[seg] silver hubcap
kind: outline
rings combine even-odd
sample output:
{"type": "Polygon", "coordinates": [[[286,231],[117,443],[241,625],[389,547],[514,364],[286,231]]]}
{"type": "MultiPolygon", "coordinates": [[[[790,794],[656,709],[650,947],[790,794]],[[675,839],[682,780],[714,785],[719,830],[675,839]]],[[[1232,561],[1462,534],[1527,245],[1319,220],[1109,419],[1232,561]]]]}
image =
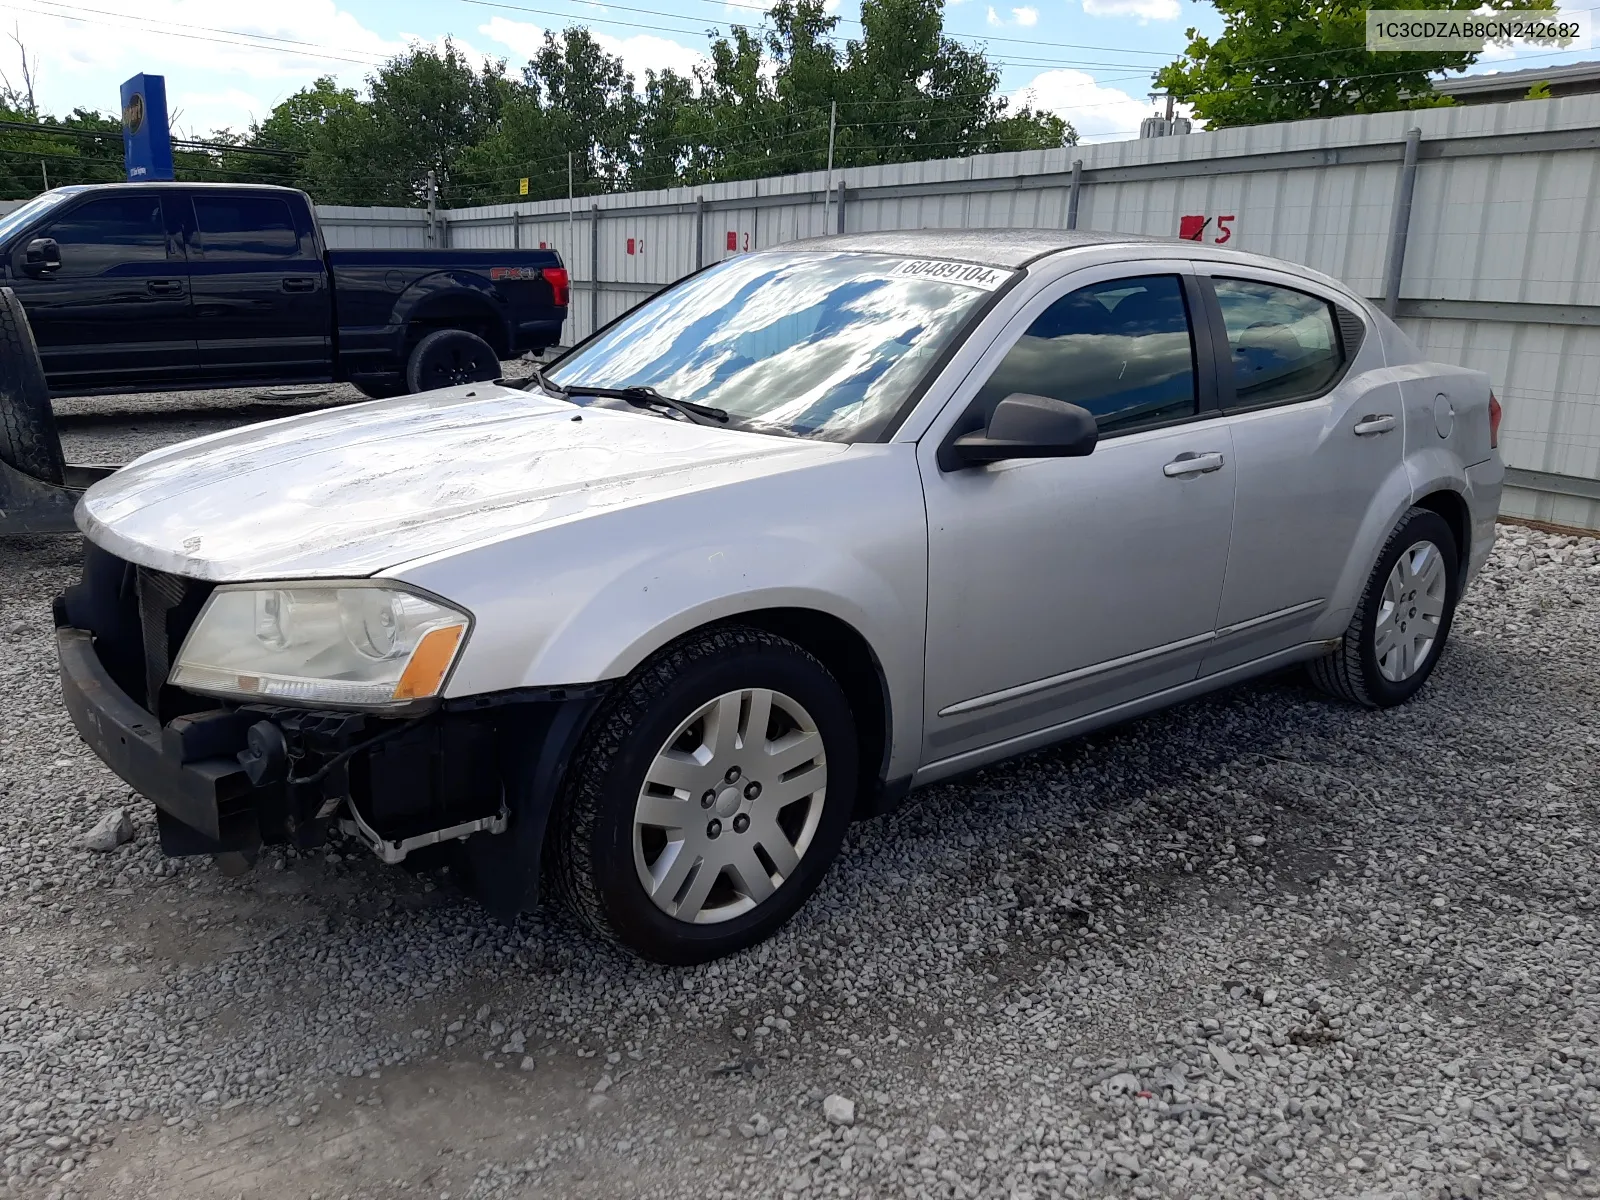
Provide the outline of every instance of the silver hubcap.
{"type": "Polygon", "coordinates": [[[683,721],[651,762],[636,804],[633,839],[634,860],[640,882],[659,909],[684,922],[713,923],[736,918],[766,900],[794,874],[815,836],[825,802],[826,764],[822,739],[810,714],[794,699],[769,689],[746,689],[717,696],[683,721]]]}
{"type": "Polygon", "coordinates": [[[1400,683],[1415,675],[1427,661],[1438,637],[1446,600],[1447,581],[1443,560],[1437,547],[1431,541],[1420,541],[1407,548],[1394,566],[1385,585],[1375,627],[1375,653],[1380,672],[1389,682],[1400,683]]]}

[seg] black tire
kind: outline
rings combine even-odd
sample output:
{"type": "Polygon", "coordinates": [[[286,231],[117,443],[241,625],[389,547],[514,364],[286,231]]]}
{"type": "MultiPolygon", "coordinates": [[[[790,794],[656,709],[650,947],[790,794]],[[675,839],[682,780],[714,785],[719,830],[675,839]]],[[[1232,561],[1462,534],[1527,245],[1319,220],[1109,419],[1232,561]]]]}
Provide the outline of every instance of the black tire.
{"type": "Polygon", "coordinates": [[[394,377],[358,379],[351,380],[352,385],[365,396],[374,399],[390,398],[407,392],[407,382],[403,377],[394,377]]]}
{"type": "Polygon", "coordinates": [[[1443,655],[1460,590],[1459,553],[1450,525],[1430,509],[1409,508],[1384,545],[1338,650],[1308,664],[1309,675],[1318,688],[1356,704],[1371,708],[1391,707],[1406,701],[1422,687],[1443,655]],[[1413,674],[1397,682],[1386,677],[1380,667],[1375,637],[1386,584],[1400,557],[1425,541],[1437,547],[1444,572],[1444,603],[1436,634],[1413,674]]]}
{"type": "Polygon", "coordinates": [[[60,486],[64,477],[64,459],[50,401],[50,395],[32,332],[21,303],[10,288],[0,288],[0,458],[12,467],[46,482],[60,486]]]}
{"type": "Polygon", "coordinates": [[[856,799],[858,748],[854,718],[841,686],[811,654],[788,640],[757,628],[730,626],[689,636],[655,654],[627,678],[596,714],[568,776],[552,833],[551,854],[555,889],[584,927],[646,959],[677,965],[701,963],[752,946],[772,934],[794,914],[822,881],[844,838],[856,799]],[[639,878],[634,859],[633,818],[646,771],[676,727],[702,705],[732,690],[769,687],[800,703],[815,722],[827,764],[825,799],[815,831],[795,870],[753,909],[713,924],[696,924],[680,920],[657,907],[639,878]]]}
{"type": "Polygon", "coordinates": [[[501,376],[500,360],[493,348],[482,338],[465,330],[441,329],[428,334],[417,343],[409,355],[405,376],[406,387],[413,393],[476,382],[486,382],[501,376]]]}

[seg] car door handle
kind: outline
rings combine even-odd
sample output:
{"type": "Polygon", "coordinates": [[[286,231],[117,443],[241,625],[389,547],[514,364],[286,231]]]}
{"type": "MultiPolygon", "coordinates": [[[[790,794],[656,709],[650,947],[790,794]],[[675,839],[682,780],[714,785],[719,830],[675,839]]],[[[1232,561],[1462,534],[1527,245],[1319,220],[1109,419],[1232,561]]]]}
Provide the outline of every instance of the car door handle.
{"type": "Polygon", "coordinates": [[[1353,427],[1354,434],[1358,436],[1368,436],[1380,434],[1393,430],[1396,425],[1396,418],[1391,414],[1367,414],[1353,427]]]}
{"type": "Polygon", "coordinates": [[[1186,452],[1163,467],[1163,474],[1170,478],[1178,478],[1217,471],[1224,466],[1224,456],[1219,452],[1208,452],[1204,453],[1186,452]]]}
{"type": "Polygon", "coordinates": [[[281,289],[285,292],[313,292],[316,288],[316,279],[308,277],[287,277],[282,280],[281,289]]]}
{"type": "Polygon", "coordinates": [[[147,281],[146,287],[148,292],[153,295],[181,295],[184,290],[184,281],[175,279],[154,279],[147,281]]]}

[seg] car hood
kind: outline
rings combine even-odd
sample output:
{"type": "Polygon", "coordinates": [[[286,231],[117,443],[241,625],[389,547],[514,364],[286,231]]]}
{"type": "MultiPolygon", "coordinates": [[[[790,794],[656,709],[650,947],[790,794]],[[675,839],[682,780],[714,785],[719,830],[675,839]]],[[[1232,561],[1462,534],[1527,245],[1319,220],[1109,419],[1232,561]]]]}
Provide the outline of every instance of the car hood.
{"type": "Polygon", "coordinates": [[[701,426],[651,413],[577,407],[541,394],[479,384],[317,412],[220,433],[152,452],[91,487],[77,506],[77,525],[92,542],[125,559],[155,569],[213,581],[367,575],[407,561],[602,511],[823,461],[847,450],[846,446],[701,426]]]}

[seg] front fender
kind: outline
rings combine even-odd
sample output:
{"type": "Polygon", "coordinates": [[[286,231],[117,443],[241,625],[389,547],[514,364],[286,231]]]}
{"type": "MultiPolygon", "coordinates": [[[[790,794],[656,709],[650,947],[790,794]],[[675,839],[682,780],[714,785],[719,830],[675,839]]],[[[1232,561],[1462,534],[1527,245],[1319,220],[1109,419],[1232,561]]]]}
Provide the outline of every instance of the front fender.
{"type": "Polygon", "coordinates": [[[614,509],[399,569],[397,575],[465,605],[475,614],[474,631],[445,692],[451,698],[522,688],[547,688],[621,678],[661,647],[696,628],[769,608],[802,609],[825,614],[850,626],[867,642],[888,685],[892,725],[890,772],[909,774],[921,734],[923,649],[926,602],[926,519],[912,445],[858,446],[818,464],[614,509]]]}

